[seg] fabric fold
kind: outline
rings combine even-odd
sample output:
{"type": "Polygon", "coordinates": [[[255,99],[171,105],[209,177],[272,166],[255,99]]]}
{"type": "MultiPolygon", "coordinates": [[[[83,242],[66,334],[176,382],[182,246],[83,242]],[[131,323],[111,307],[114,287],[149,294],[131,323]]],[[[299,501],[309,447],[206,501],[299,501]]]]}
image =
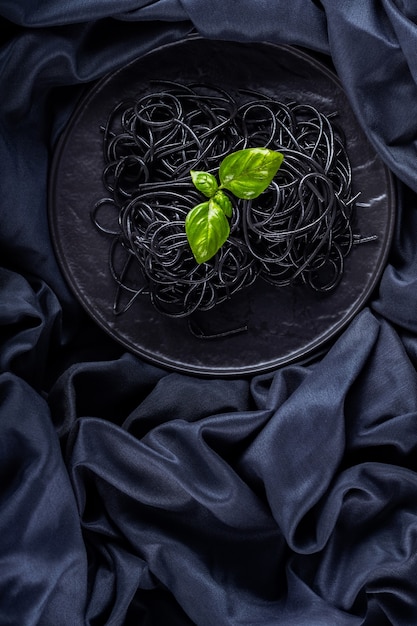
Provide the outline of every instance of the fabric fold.
{"type": "Polygon", "coordinates": [[[1,447],[0,464],[2,480],[1,484],[0,549],[2,565],[0,580],[0,621],[5,624],[52,624],[58,617],[62,625],[83,624],[86,599],[87,560],[81,533],[74,497],[63,461],[59,444],[51,422],[47,405],[29,385],[9,374],[1,374],[0,379],[0,409],[1,447]]]}

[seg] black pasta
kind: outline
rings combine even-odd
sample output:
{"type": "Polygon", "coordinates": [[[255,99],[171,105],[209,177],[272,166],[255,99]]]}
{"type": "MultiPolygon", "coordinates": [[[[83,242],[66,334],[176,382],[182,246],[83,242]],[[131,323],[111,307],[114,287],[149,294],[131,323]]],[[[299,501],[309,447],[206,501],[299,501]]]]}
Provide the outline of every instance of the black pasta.
{"type": "Polygon", "coordinates": [[[233,96],[225,90],[201,84],[184,85],[171,82],[160,82],[148,93],[115,106],[103,128],[103,147],[104,157],[103,182],[110,196],[99,200],[91,213],[97,228],[113,237],[110,252],[110,268],[117,286],[115,312],[120,313],[133,304],[139,295],[147,293],[158,312],[172,316],[189,316],[197,310],[209,310],[259,278],[277,286],[304,284],[319,292],[330,292],[339,284],[344,272],[344,260],[351,250],[355,238],[353,232],[355,198],[352,194],[352,173],[342,134],[328,117],[311,105],[280,102],[267,95],[245,90],[233,96]],[[250,147],[265,147],[282,152],[284,161],[276,177],[267,190],[254,200],[234,200],[230,237],[210,261],[199,264],[194,259],[185,234],[185,216],[202,198],[191,182],[190,169],[199,169],[216,174],[221,160],[231,152],[250,147]],[[122,293],[127,299],[121,307],[122,293]]]}

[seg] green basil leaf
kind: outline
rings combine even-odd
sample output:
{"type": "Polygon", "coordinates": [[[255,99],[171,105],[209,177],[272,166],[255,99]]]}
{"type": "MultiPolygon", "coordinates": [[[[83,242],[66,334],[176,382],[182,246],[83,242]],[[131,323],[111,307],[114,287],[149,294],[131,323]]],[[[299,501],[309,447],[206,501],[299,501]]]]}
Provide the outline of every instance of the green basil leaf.
{"type": "Polygon", "coordinates": [[[233,209],[232,208],[232,204],[230,199],[225,193],[221,191],[217,191],[213,197],[211,198],[211,202],[216,203],[222,210],[227,217],[231,217],[233,209]]]}
{"type": "Polygon", "coordinates": [[[257,197],[268,187],[283,161],[284,157],[282,153],[265,148],[250,148],[237,151],[225,157],[220,166],[219,173],[220,182],[222,187],[227,189],[239,198],[246,199],[252,199],[257,197]]]}
{"type": "Polygon", "coordinates": [[[203,171],[199,171],[191,170],[190,172],[193,184],[200,191],[209,198],[213,196],[216,192],[218,188],[218,184],[215,177],[211,174],[203,171]]]}
{"type": "Polygon", "coordinates": [[[210,200],[196,206],[187,214],[185,222],[185,228],[188,241],[197,263],[201,264],[213,257],[227,239],[230,232],[230,227],[227,219],[222,209],[215,203],[210,200]]]}

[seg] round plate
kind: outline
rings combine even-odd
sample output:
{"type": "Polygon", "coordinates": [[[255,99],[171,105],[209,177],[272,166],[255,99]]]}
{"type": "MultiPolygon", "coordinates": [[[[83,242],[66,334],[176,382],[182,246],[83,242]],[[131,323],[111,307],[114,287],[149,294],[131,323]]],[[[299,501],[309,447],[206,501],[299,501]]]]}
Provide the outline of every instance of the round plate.
{"type": "Polygon", "coordinates": [[[76,296],[88,312],[105,331],[131,351],[155,364],[185,373],[213,376],[239,376],[268,371],[289,363],[312,357],[340,332],[364,305],[376,286],[385,264],[393,232],[395,202],[392,177],[360,128],[337,77],[321,63],[303,52],[287,46],[216,41],[193,37],[154,50],[98,82],[78,106],[61,139],[55,155],[51,174],[49,215],[52,237],[61,268],[76,296]],[[353,193],[361,192],[357,215],[358,230],[362,236],[377,235],[376,241],[355,246],[348,258],[342,282],[332,294],[323,297],[302,287],[276,288],[259,281],[218,307],[200,316],[199,325],[207,334],[246,325],[248,331],[214,339],[201,339],[192,334],[186,319],[173,319],[157,313],[146,296],[140,299],[124,314],[115,317],[113,310],[116,286],[108,268],[109,238],[94,227],[89,213],[97,200],[107,195],[101,180],[103,165],[101,126],[115,103],[143,91],[153,79],[173,79],[179,82],[206,81],[224,88],[253,88],[285,101],[293,100],[314,105],[326,115],[338,111],[338,124],[344,131],[353,171],[353,193]]]}

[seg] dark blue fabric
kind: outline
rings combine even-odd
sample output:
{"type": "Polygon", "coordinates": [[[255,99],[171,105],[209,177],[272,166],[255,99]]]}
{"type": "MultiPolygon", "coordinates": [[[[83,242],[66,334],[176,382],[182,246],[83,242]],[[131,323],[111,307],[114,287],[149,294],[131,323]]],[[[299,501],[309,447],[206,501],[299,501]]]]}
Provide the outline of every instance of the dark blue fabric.
{"type": "Polygon", "coordinates": [[[417,7],[413,0],[321,0],[211,0],[110,1],[3,0],[0,6],[0,498],[0,625],[19,626],[191,626],[412,626],[417,623],[417,115],[417,7]],[[81,94],[101,76],[162,43],[178,40],[194,30],[208,38],[297,44],[332,61],[367,136],[398,179],[398,217],[391,253],[378,291],[328,351],[309,365],[295,364],[249,379],[205,379],[170,372],[141,361],[111,340],[87,317],[62,278],[50,240],[47,210],[48,174],[55,145],[81,94]]]}

